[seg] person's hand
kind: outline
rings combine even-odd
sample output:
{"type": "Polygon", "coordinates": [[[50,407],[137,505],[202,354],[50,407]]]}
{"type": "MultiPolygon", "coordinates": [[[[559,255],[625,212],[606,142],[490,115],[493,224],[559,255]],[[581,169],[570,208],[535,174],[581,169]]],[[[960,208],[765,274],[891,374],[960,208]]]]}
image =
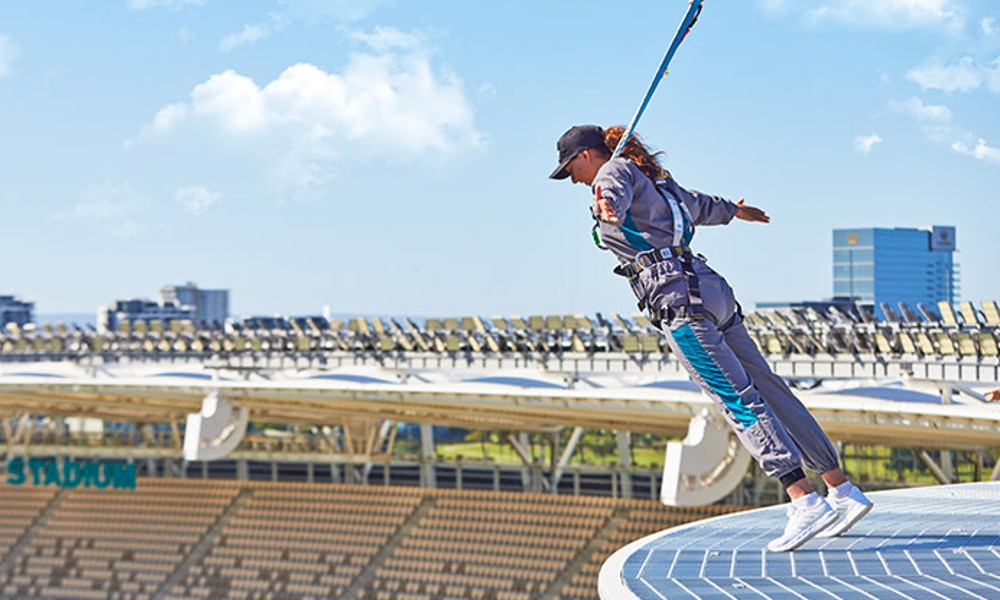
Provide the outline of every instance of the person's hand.
{"type": "Polygon", "coordinates": [[[1000,388],[989,392],[985,393],[985,401],[1000,401],[1000,388]]]}
{"type": "Polygon", "coordinates": [[[746,199],[742,198],[737,202],[738,211],[737,209],[736,217],[742,220],[750,222],[756,222],[769,223],[771,218],[761,209],[753,206],[743,204],[746,199]]]}
{"type": "Polygon", "coordinates": [[[600,220],[613,224],[619,224],[620,220],[613,208],[608,200],[602,197],[600,185],[596,189],[594,207],[595,212],[600,220]]]}

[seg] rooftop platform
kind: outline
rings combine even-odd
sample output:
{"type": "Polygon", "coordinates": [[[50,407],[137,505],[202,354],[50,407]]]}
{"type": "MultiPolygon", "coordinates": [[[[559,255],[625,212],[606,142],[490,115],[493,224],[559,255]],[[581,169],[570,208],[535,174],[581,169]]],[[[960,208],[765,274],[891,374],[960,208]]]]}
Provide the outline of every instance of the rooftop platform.
{"type": "Polygon", "coordinates": [[[599,588],[601,600],[721,598],[752,599],[1000,599],[1000,482],[951,485],[871,493],[876,508],[842,538],[813,540],[791,553],[767,552],[766,543],[781,533],[786,521],[784,505],[719,517],[671,529],[638,540],[610,556],[600,571],[599,588]]]}

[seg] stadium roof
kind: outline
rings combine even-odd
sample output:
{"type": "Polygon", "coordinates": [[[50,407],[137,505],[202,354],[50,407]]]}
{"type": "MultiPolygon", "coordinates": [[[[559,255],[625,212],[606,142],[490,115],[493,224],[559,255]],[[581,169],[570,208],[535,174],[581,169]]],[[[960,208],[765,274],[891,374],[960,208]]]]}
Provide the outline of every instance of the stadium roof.
{"type": "MultiPolygon", "coordinates": [[[[132,422],[177,422],[200,410],[202,399],[213,390],[250,409],[250,419],[262,422],[328,425],[359,417],[494,430],[532,430],[576,426],[683,436],[692,417],[711,407],[710,400],[686,382],[684,375],[608,373],[578,373],[568,380],[564,374],[528,369],[517,371],[424,370],[408,372],[369,367],[321,371],[292,369],[270,372],[222,373],[187,364],[106,365],[85,368],[68,363],[31,364],[29,370],[11,364],[0,368],[0,412],[89,417],[132,422]]],[[[846,442],[944,448],[994,447],[1000,437],[1000,406],[978,402],[945,404],[933,403],[933,395],[898,383],[881,389],[868,383],[857,389],[799,391],[800,397],[832,439],[846,442]]]]}

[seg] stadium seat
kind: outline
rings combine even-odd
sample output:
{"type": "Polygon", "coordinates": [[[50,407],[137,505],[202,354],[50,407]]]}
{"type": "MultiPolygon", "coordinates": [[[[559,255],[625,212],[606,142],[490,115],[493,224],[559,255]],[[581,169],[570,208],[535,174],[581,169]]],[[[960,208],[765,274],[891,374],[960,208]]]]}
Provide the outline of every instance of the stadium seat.
{"type": "Polygon", "coordinates": [[[921,355],[924,356],[933,356],[937,354],[937,351],[931,337],[925,331],[917,331],[915,334],[917,341],[917,345],[921,355]]]}
{"type": "Polygon", "coordinates": [[[959,304],[959,308],[962,318],[964,326],[968,328],[974,328],[980,326],[980,318],[978,312],[972,302],[966,301],[961,301],[959,304]]]}
{"type": "Polygon", "coordinates": [[[951,356],[956,354],[956,347],[954,342],[948,333],[940,330],[935,336],[935,340],[939,354],[943,356],[951,356]]]}
{"type": "Polygon", "coordinates": [[[874,337],[876,344],[876,348],[879,354],[894,354],[893,348],[887,337],[881,332],[877,331],[874,333],[874,337]]]}
{"type": "Polygon", "coordinates": [[[961,331],[956,333],[955,344],[957,348],[958,354],[964,357],[979,357],[979,352],[975,342],[971,334],[967,331],[961,331]]]}
{"type": "Polygon", "coordinates": [[[981,304],[986,326],[987,325],[993,327],[1000,327],[1000,309],[995,301],[983,301],[981,304]]]}
{"type": "Polygon", "coordinates": [[[976,332],[976,340],[981,356],[988,357],[995,357],[1000,356],[1000,352],[998,352],[998,345],[997,340],[992,333],[985,331],[976,332]]]}
{"type": "Polygon", "coordinates": [[[957,327],[961,325],[950,302],[944,301],[939,301],[937,304],[938,309],[941,316],[941,321],[944,326],[949,327],[957,327]]]}
{"type": "Polygon", "coordinates": [[[917,355],[917,350],[916,346],[910,335],[905,331],[899,330],[896,334],[900,350],[904,355],[917,355]]]}

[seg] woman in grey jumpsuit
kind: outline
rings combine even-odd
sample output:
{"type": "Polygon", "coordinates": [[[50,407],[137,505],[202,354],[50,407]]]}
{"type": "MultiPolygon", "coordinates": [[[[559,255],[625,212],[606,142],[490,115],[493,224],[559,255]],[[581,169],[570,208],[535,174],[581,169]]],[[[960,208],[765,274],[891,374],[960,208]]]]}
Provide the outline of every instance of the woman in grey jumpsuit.
{"type": "Polygon", "coordinates": [[[836,450],[813,417],[779,376],[775,375],[747,333],[733,291],[723,277],[710,268],[704,259],[689,249],[696,225],[728,224],[733,218],[754,222],[769,222],[767,215],[758,208],[682,188],[634,135],[618,158],[611,153],[624,131],[620,126],[605,131],[594,125],[572,127],[558,140],[559,165],[550,177],[589,185],[595,197],[592,209],[601,241],[614,253],[619,263],[614,272],[627,278],[641,306],[664,332],[674,354],[706,394],[712,397],[733,430],[767,475],[778,478],[792,500],[788,509],[789,521],[783,534],[767,545],[773,551],[793,550],[815,536],[841,535],[871,509],[871,502],[843,475],[836,450]],[[825,499],[817,494],[805,476],[803,465],[820,473],[830,492],[825,499]]]}

